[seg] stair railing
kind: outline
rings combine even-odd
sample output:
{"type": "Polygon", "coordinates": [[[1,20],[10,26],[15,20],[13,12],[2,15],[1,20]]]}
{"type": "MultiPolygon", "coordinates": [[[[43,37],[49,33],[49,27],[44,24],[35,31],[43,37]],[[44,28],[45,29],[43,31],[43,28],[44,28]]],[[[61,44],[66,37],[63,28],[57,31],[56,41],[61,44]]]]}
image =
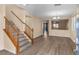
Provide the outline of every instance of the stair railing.
{"type": "Polygon", "coordinates": [[[31,39],[32,45],[33,43],[33,28],[32,28],[21,20],[12,10],[11,12],[19,21],[25,25],[25,29],[24,33],[31,39]]]}
{"type": "Polygon", "coordinates": [[[14,23],[10,20],[7,19],[7,17],[3,17],[5,18],[5,29],[4,30],[9,37],[14,46],[15,46],[16,50],[16,54],[19,54],[19,41],[18,41],[19,29],[18,30],[14,23]]]}

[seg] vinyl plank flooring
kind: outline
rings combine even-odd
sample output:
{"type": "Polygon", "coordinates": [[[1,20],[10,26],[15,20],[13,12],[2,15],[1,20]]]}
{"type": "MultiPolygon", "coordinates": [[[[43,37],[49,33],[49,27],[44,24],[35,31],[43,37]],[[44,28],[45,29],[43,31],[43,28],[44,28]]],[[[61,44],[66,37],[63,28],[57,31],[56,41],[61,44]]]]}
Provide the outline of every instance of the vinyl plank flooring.
{"type": "Polygon", "coordinates": [[[53,37],[49,37],[46,39],[42,37],[41,37],[34,39],[34,43],[32,47],[30,49],[26,50],[20,54],[29,55],[73,55],[73,49],[75,49],[75,47],[76,47],[74,42],[69,38],[63,37],[57,37],[51,36],[53,37]]]}
{"type": "Polygon", "coordinates": [[[50,42],[48,41],[50,40],[45,40],[42,47],[41,48],[37,53],[37,55],[47,55],[49,50],[51,46],[50,42]]]}
{"type": "MultiPolygon", "coordinates": [[[[34,39],[34,43],[29,49],[25,50],[19,54],[22,55],[73,55],[74,54],[73,50],[76,48],[76,44],[69,38],[65,37],[60,37],[53,36],[49,37],[46,39],[42,37],[41,37],[34,39]]],[[[0,51],[0,55],[13,55],[13,54],[7,51],[3,50],[4,51],[0,51]]],[[[76,54],[76,53],[75,52],[75,54],[76,54]]]]}

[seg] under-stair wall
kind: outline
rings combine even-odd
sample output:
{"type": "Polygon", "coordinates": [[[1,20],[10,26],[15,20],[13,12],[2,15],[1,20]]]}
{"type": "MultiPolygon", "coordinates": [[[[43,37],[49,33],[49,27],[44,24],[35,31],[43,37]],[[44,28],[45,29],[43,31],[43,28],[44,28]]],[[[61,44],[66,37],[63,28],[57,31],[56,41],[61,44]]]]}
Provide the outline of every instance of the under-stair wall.
{"type": "Polygon", "coordinates": [[[38,37],[42,35],[42,30],[43,32],[42,27],[42,20],[40,18],[34,17],[28,17],[26,16],[25,20],[26,24],[30,26],[32,29],[33,27],[34,32],[33,30],[33,38],[34,38],[38,37]]]}
{"type": "Polygon", "coordinates": [[[5,45],[4,46],[5,50],[6,50],[14,54],[16,54],[16,48],[15,47],[8,36],[5,32],[3,32],[4,36],[4,41],[5,45]]]}

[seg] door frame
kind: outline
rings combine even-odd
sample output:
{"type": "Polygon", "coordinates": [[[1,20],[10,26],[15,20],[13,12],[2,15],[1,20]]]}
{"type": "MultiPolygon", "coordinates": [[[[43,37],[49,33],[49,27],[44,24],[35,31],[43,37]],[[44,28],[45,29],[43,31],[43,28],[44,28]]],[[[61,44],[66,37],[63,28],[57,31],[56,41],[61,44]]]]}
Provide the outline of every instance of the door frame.
{"type": "Polygon", "coordinates": [[[44,29],[45,24],[47,28],[47,36],[49,36],[49,21],[48,20],[45,22],[42,23],[43,24],[43,29],[42,29],[43,30],[43,35],[44,35],[44,31],[45,29],[44,29]],[[47,25],[46,24],[47,24],[47,25]]]}

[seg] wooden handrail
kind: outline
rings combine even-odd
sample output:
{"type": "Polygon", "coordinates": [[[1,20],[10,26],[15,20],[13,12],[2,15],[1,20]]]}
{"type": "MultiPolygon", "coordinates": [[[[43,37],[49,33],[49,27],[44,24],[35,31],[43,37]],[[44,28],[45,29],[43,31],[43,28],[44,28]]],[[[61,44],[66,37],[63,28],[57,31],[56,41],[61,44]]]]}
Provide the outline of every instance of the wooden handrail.
{"type": "Polygon", "coordinates": [[[7,18],[7,17],[4,16],[5,20],[7,20],[14,30],[18,33],[19,29],[17,30],[16,31],[15,27],[13,27],[13,24],[12,26],[10,22],[7,18]]]}
{"type": "MultiPolygon", "coordinates": [[[[33,28],[30,28],[30,26],[29,26],[21,20],[12,10],[11,12],[18,20],[25,25],[25,27],[26,27],[24,32],[31,40],[33,44],[33,28]],[[27,28],[28,31],[26,31],[26,28],[27,28]],[[29,33],[29,31],[31,32],[29,33]],[[30,31],[31,30],[31,31],[30,31]],[[31,33],[31,34],[30,34],[31,33]]],[[[29,17],[31,17],[30,15],[29,17]]],[[[25,16],[26,17],[26,16],[25,16]]]]}
{"type": "Polygon", "coordinates": [[[19,18],[12,10],[11,13],[17,17],[19,21],[26,25],[26,26],[32,30],[34,29],[31,28],[19,18]]]}

